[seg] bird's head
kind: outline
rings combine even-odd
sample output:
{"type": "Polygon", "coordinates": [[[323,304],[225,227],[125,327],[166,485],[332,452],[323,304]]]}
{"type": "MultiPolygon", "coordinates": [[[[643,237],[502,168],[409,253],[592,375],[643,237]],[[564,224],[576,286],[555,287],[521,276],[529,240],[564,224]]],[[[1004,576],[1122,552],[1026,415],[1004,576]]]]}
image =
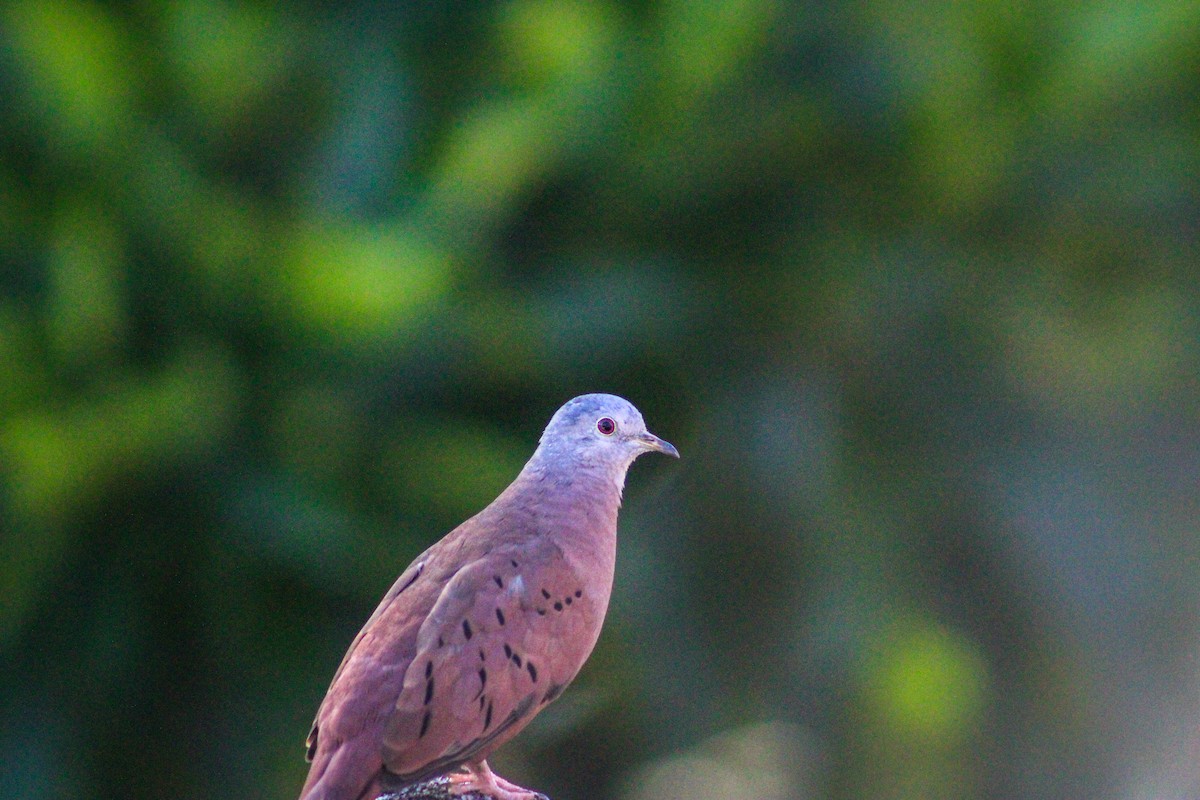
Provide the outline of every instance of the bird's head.
{"type": "Polygon", "coordinates": [[[675,447],[647,430],[641,414],[629,401],[614,395],[597,393],[578,396],[567,402],[553,416],[541,437],[538,452],[543,458],[567,461],[583,466],[607,467],[619,471],[623,479],[624,470],[641,454],[653,451],[679,458],[679,453],[675,447]]]}

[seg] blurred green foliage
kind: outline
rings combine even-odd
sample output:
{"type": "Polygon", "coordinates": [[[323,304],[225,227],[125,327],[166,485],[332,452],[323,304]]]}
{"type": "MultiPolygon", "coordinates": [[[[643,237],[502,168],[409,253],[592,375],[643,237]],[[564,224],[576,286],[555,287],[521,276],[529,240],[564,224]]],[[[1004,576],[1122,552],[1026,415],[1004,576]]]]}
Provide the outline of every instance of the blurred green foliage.
{"type": "Polygon", "coordinates": [[[519,468],[553,409],[575,393],[604,390],[629,396],[685,459],[637,467],[629,480],[615,601],[598,651],[572,691],[495,759],[499,770],[559,798],[841,798],[1194,797],[1199,790],[1195,651],[1200,605],[1196,488],[1200,475],[1200,294],[1197,290],[1200,139],[1200,3],[979,3],[580,2],[272,4],[209,0],[158,3],[16,0],[0,7],[0,766],[2,797],[293,797],[303,778],[302,737],[345,646],[408,560],[496,494],[519,468]]]}

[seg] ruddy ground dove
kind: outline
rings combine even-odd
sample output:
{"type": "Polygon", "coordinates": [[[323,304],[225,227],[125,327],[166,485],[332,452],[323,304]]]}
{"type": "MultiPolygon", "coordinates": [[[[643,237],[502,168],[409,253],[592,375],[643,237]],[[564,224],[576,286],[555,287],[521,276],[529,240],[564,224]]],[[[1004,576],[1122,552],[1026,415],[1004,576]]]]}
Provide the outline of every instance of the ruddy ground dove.
{"type": "Polygon", "coordinates": [[[459,768],[450,778],[453,793],[477,792],[502,800],[531,800],[535,794],[494,775],[484,759],[516,734],[574,678],[596,642],[608,604],[614,573],[617,516],[627,469],[642,452],[655,451],[678,457],[676,448],[647,431],[640,412],[626,400],[604,393],[574,397],[554,414],[528,464],[496,500],[420,555],[400,576],[350,646],[319,709],[307,741],[310,771],[301,794],[302,800],[372,800],[381,791],[404,787],[459,768]]]}

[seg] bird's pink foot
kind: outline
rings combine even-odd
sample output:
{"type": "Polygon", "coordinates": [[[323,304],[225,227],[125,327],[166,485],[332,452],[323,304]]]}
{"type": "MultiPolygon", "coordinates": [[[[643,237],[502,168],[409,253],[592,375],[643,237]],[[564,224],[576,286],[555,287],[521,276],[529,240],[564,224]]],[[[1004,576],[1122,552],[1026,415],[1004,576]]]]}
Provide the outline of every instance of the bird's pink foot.
{"type": "Polygon", "coordinates": [[[485,761],[478,764],[464,764],[465,772],[448,775],[451,793],[457,795],[476,793],[490,797],[496,800],[546,800],[545,796],[519,786],[502,778],[492,771],[485,761]]]}

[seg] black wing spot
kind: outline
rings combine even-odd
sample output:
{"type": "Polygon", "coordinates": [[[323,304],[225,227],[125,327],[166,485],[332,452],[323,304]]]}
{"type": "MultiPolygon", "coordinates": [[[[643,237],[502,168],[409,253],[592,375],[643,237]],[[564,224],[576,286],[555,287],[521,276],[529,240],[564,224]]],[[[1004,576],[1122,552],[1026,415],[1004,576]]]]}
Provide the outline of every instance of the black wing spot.
{"type": "Polygon", "coordinates": [[[502,646],[505,652],[506,658],[511,659],[513,655],[513,651],[508,643],[506,643],[502,646]]]}
{"type": "Polygon", "coordinates": [[[550,599],[551,596],[549,592],[544,588],[541,591],[542,596],[546,599],[550,599]]]}
{"type": "Polygon", "coordinates": [[[575,589],[574,596],[579,599],[582,595],[582,591],[581,589],[577,589],[576,591],[575,589]]]}
{"type": "Polygon", "coordinates": [[[506,621],[503,612],[499,607],[495,609],[496,616],[500,625],[504,626],[506,621]]]}
{"type": "Polygon", "coordinates": [[[473,631],[469,622],[466,618],[462,622],[462,628],[466,639],[469,640],[473,637],[473,631]]]}
{"type": "Polygon", "coordinates": [[[525,697],[513,710],[509,716],[509,722],[514,721],[525,715],[533,705],[535,701],[535,696],[531,694],[525,697]]]}
{"type": "Polygon", "coordinates": [[[514,653],[511,658],[518,668],[522,667],[522,659],[518,654],[514,653]]]}
{"type": "Polygon", "coordinates": [[[491,700],[489,700],[487,705],[483,730],[486,731],[490,728],[493,714],[493,704],[491,700]]]}
{"type": "Polygon", "coordinates": [[[479,656],[481,661],[486,661],[486,656],[485,652],[481,647],[479,651],[479,656]]]}
{"type": "Polygon", "coordinates": [[[563,604],[560,602],[555,602],[554,605],[554,609],[557,611],[561,612],[563,609],[563,604]]]}
{"type": "Polygon", "coordinates": [[[496,575],[492,577],[494,581],[499,588],[503,588],[503,582],[500,576],[496,575]]]}
{"type": "Polygon", "coordinates": [[[417,738],[422,738],[427,733],[431,718],[431,710],[426,710],[423,717],[419,733],[417,738]]]}
{"type": "Polygon", "coordinates": [[[427,662],[425,670],[425,678],[428,679],[431,677],[433,667],[431,661],[427,662]]]}
{"type": "Polygon", "coordinates": [[[437,648],[441,648],[444,647],[444,642],[443,638],[439,635],[437,642],[437,648]]]}
{"type": "Polygon", "coordinates": [[[429,705],[432,699],[434,688],[434,682],[432,678],[427,680],[423,704],[425,705],[429,705]]]}
{"type": "Polygon", "coordinates": [[[570,596],[568,596],[564,598],[564,603],[565,601],[566,605],[571,605],[574,599],[570,596]]]}
{"type": "Polygon", "coordinates": [[[518,563],[515,559],[510,561],[512,567],[515,569],[519,567],[518,563]]]}
{"type": "Polygon", "coordinates": [[[551,684],[549,688],[543,697],[542,702],[547,703],[553,701],[562,693],[564,686],[560,684],[551,684]]]}
{"type": "Polygon", "coordinates": [[[481,668],[478,672],[479,677],[481,682],[481,693],[486,686],[488,677],[486,669],[481,668]]]}
{"type": "Polygon", "coordinates": [[[543,608],[539,608],[538,607],[537,612],[539,616],[543,616],[546,614],[546,610],[543,608]]]}
{"type": "Polygon", "coordinates": [[[537,671],[535,666],[532,661],[527,661],[525,666],[531,678],[531,681],[535,683],[537,682],[537,671]]]}

